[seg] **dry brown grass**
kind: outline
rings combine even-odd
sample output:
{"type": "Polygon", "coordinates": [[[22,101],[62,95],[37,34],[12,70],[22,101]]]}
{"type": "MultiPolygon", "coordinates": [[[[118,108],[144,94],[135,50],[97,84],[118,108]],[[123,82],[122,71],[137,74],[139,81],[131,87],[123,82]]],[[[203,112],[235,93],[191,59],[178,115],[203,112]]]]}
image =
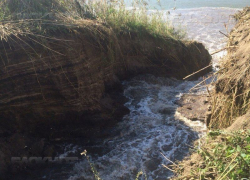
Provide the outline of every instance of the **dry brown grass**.
{"type": "Polygon", "coordinates": [[[246,8],[237,15],[238,18],[238,22],[235,29],[231,33],[229,39],[228,46],[232,47],[234,48],[229,48],[227,57],[225,58],[225,62],[221,65],[221,69],[218,73],[218,78],[217,82],[215,86],[215,91],[212,96],[211,103],[212,101],[212,116],[210,124],[210,127],[216,129],[221,128],[225,128],[231,125],[234,121],[236,117],[240,116],[245,114],[250,107],[250,101],[249,103],[250,95],[250,81],[249,83],[250,75],[250,55],[249,57],[250,45],[249,41],[250,39],[250,32],[249,28],[250,18],[250,8],[246,8]]]}

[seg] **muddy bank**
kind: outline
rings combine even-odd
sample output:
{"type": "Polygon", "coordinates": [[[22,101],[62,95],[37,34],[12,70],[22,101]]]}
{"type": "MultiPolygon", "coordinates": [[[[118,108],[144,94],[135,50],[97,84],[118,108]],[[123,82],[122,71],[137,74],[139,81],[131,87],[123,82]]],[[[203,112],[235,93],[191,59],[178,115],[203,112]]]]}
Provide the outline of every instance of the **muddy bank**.
{"type": "Polygon", "coordinates": [[[209,101],[209,96],[205,94],[200,95],[194,94],[184,94],[181,98],[177,103],[180,107],[177,108],[177,112],[181,114],[184,117],[192,121],[198,121],[205,122],[207,115],[207,110],[208,110],[210,106],[209,101]]]}
{"type": "MultiPolygon", "coordinates": [[[[2,164],[10,163],[10,156],[49,156],[53,155],[53,148],[50,142],[66,140],[70,138],[84,138],[88,139],[109,136],[112,128],[128,111],[123,105],[126,100],[122,95],[121,81],[139,74],[149,73],[154,75],[181,78],[208,65],[211,60],[211,56],[201,43],[195,42],[182,42],[171,39],[165,40],[153,37],[149,34],[141,35],[132,32],[128,33],[122,32],[118,35],[113,32],[111,28],[94,21],[82,20],[72,27],[49,32],[46,38],[30,33],[8,35],[7,41],[3,40],[0,46],[2,59],[0,67],[1,71],[0,82],[0,131],[1,147],[0,151],[2,164]]],[[[211,70],[208,69],[197,75],[201,75],[211,70]]],[[[2,170],[6,170],[7,166],[3,165],[2,170]]]]}

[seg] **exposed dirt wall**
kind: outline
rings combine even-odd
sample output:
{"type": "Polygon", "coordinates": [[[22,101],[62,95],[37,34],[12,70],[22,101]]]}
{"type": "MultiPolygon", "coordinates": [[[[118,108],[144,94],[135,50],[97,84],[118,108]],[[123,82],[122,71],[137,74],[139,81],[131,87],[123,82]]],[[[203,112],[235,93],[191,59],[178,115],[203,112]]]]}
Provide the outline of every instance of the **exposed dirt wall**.
{"type": "MultiPolygon", "coordinates": [[[[85,20],[80,22],[77,27],[49,32],[47,37],[42,37],[31,33],[10,35],[7,42],[2,40],[0,44],[1,55],[0,68],[0,157],[1,166],[0,172],[6,171],[13,172],[18,171],[15,166],[10,169],[10,157],[29,156],[52,156],[54,151],[53,142],[58,140],[63,141],[69,138],[84,138],[88,139],[109,136],[112,131],[112,127],[129,111],[123,105],[126,100],[123,96],[121,81],[143,73],[149,73],[159,76],[163,76],[181,78],[210,64],[211,56],[201,43],[195,42],[182,42],[171,39],[164,40],[147,34],[142,36],[135,33],[125,33],[115,34],[111,28],[94,21],[85,20]]],[[[202,75],[211,69],[208,69],[196,75],[202,75]]]]}
{"type": "Polygon", "coordinates": [[[81,124],[80,128],[91,127],[99,127],[106,126],[109,122],[122,116],[124,108],[112,98],[112,90],[121,89],[120,80],[127,79],[135,75],[142,73],[149,73],[161,76],[169,76],[181,78],[201,68],[206,66],[210,63],[211,57],[207,51],[201,43],[193,42],[182,43],[182,42],[170,39],[165,41],[149,35],[142,37],[136,34],[121,34],[117,36],[113,33],[111,29],[93,21],[81,21],[78,28],[72,28],[70,32],[61,32],[57,31],[50,34],[50,39],[41,38],[36,36],[29,35],[23,36],[11,36],[8,41],[0,44],[1,54],[2,59],[0,69],[0,104],[1,120],[0,127],[4,127],[4,131],[14,131],[18,130],[35,134],[42,134],[43,136],[58,137],[65,135],[65,131],[60,132],[63,126],[74,126],[76,124],[81,124]],[[51,127],[53,132],[50,131],[51,127]]]}

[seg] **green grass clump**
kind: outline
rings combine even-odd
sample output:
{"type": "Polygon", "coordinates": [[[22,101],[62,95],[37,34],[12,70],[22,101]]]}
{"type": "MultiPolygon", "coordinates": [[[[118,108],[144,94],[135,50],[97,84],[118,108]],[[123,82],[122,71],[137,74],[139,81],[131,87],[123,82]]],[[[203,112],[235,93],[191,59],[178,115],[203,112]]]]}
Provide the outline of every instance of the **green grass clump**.
{"type": "MultiPolygon", "coordinates": [[[[197,151],[201,159],[197,162],[193,161],[195,163],[192,168],[191,172],[192,173],[181,177],[181,179],[208,179],[225,180],[223,179],[233,180],[245,178],[250,178],[250,130],[243,130],[236,132],[232,133],[220,131],[213,131],[209,133],[205,141],[201,146],[201,148],[197,151]]],[[[180,175],[182,171],[180,169],[184,167],[179,166],[179,171],[180,175]]]]}
{"type": "Polygon", "coordinates": [[[134,32],[140,35],[145,35],[149,34],[155,37],[163,38],[184,39],[185,35],[184,31],[178,30],[173,27],[168,21],[164,20],[164,14],[158,11],[150,14],[148,12],[147,1],[141,0],[133,0],[133,8],[129,10],[127,9],[123,0],[111,3],[93,4],[92,6],[96,11],[96,15],[99,20],[104,22],[113,28],[116,32],[120,33],[121,32],[125,33],[134,32]]]}
{"type": "Polygon", "coordinates": [[[148,14],[147,2],[143,0],[133,0],[133,10],[127,9],[123,0],[119,1],[104,1],[90,2],[87,4],[82,0],[7,0],[3,0],[0,4],[0,21],[4,24],[16,21],[29,21],[30,27],[29,29],[34,29],[34,27],[45,27],[42,29],[53,29],[53,25],[68,23],[69,24],[76,24],[76,20],[89,19],[96,20],[112,28],[113,31],[118,34],[129,34],[132,32],[142,36],[149,35],[163,39],[173,38],[178,40],[184,38],[185,34],[181,31],[179,31],[172,27],[170,23],[163,19],[164,14],[157,12],[148,14]]]}

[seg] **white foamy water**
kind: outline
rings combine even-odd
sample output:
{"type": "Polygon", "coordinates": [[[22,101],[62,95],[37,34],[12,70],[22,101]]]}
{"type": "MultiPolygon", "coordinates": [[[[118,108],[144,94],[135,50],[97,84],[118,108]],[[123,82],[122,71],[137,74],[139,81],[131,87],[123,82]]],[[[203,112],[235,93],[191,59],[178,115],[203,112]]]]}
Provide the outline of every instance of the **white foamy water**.
{"type": "MultiPolygon", "coordinates": [[[[148,180],[161,180],[166,179],[173,174],[162,166],[162,164],[172,164],[161,155],[162,152],[169,160],[180,160],[188,154],[189,145],[203,133],[206,129],[205,125],[198,121],[196,122],[183,119],[176,111],[177,106],[175,102],[185,93],[188,93],[190,89],[200,81],[181,81],[170,78],[161,78],[150,75],[144,75],[135,78],[129,81],[124,82],[124,95],[130,100],[125,104],[130,110],[130,114],[125,116],[122,122],[117,125],[117,129],[121,129],[120,134],[112,139],[108,139],[103,142],[104,146],[109,149],[108,153],[101,156],[90,156],[91,160],[99,174],[100,178],[104,180],[135,180],[137,172],[142,171],[146,174],[148,180]]],[[[187,9],[172,11],[166,18],[170,19],[176,27],[180,25],[186,28],[188,38],[202,42],[208,48],[209,52],[213,52],[222,48],[226,45],[226,37],[218,32],[221,31],[227,34],[233,26],[234,22],[230,16],[235,13],[238,9],[220,8],[198,8],[196,9],[187,9]],[[227,25],[227,30],[225,27],[225,22],[227,25]]],[[[70,180],[80,179],[89,180],[93,180],[94,176],[86,159],[74,165],[76,166],[72,169],[70,180]]],[[[224,51],[213,56],[213,63],[217,64],[221,56],[225,55],[224,51]]],[[[198,91],[192,93],[206,93],[201,89],[198,91]]],[[[145,176],[140,179],[146,179],[145,176]]]]}
{"type": "MultiPolygon", "coordinates": [[[[211,53],[212,53],[225,47],[228,39],[221,33],[229,34],[231,30],[235,25],[235,21],[233,15],[241,9],[227,8],[211,8],[204,7],[204,8],[183,9],[171,10],[166,12],[171,14],[165,16],[167,20],[168,19],[172,22],[175,27],[179,27],[186,30],[188,39],[194,40],[203,43],[209,51],[211,53]]],[[[213,57],[213,64],[215,68],[221,58],[226,55],[226,51],[221,51],[220,53],[216,53],[213,57]]]]}
{"type": "MultiPolygon", "coordinates": [[[[141,170],[146,173],[149,180],[154,179],[165,179],[172,174],[160,164],[170,164],[160,153],[161,152],[167,157],[172,160],[181,159],[187,154],[189,147],[188,145],[198,138],[198,133],[184,123],[179,121],[175,116],[175,113],[177,106],[175,102],[180,98],[181,93],[186,93],[187,91],[198,82],[186,82],[175,80],[175,79],[155,77],[151,75],[145,75],[134,78],[133,80],[124,83],[124,95],[130,100],[125,104],[130,110],[130,114],[125,116],[123,121],[119,124],[117,128],[121,129],[120,136],[113,139],[105,141],[104,143],[111,151],[104,155],[93,160],[101,178],[106,180],[117,179],[135,179],[137,173],[141,170]]],[[[79,177],[89,180],[93,179],[93,175],[89,169],[88,161],[79,162],[75,167],[75,172],[77,175],[71,177],[70,179],[75,179],[79,177]]],[[[200,130],[206,128],[195,121],[192,125],[200,130]]]]}

